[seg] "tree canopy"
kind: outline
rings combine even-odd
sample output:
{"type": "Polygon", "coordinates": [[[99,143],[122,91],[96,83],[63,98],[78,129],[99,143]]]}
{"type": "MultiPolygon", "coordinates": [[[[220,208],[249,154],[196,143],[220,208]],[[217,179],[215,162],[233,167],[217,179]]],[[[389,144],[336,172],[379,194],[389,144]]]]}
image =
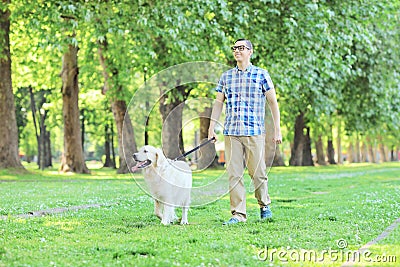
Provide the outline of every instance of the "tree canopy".
{"type": "MultiPolygon", "coordinates": [[[[26,153],[35,153],[32,148],[31,121],[29,98],[23,92],[23,88],[31,88],[38,95],[46,91],[46,101],[40,108],[48,112],[45,123],[50,130],[54,154],[59,155],[62,151],[62,98],[61,90],[63,81],[60,76],[63,56],[70,46],[78,48],[77,58],[80,118],[86,126],[82,137],[89,139],[83,146],[93,146],[88,150],[103,151],[104,125],[115,127],[120,139],[127,133],[134,142],[128,145],[135,148],[137,140],[143,140],[132,130],[137,128],[135,114],[131,114],[132,129],[125,133],[119,125],[117,113],[123,112],[133,96],[143,85],[145,79],[149,80],[165,69],[183,63],[202,61],[235,66],[229,47],[236,39],[245,38],[252,40],[255,51],[251,62],[268,70],[276,86],[286,141],[292,144],[296,137],[294,129],[296,120],[301,116],[304,120],[304,127],[310,127],[317,132],[337,125],[343,127],[347,136],[358,135],[380,137],[388,147],[398,146],[400,118],[400,80],[399,76],[400,54],[397,46],[400,41],[399,24],[400,2],[387,0],[311,1],[277,0],[245,1],[212,0],[198,1],[177,0],[165,1],[76,1],[62,0],[40,1],[13,0],[0,2],[0,10],[9,12],[9,17],[1,17],[10,21],[10,39],[12,86],[16,101],[20,149],[26,153]],[[111,109],[114,115],[114,121],[110,115],[111,109]]],[[[213,86],[196,83],[168,91],[157,105],[177,105],[197,96],[213,98],[213,86]]],[[[158,133],[163,119],[155,115],[151,117],[149,128],[158,133]]],[[[152,133],[153,143],[161,145],[159,135],[152,133]]],[[[3,67],[4,51],[0,56],[3,67]]],[[[6,29],[2,26],[0,33],[4,33],[6,29]]],[[[0,117],[9,116],[2,113],[0,117]]]]}

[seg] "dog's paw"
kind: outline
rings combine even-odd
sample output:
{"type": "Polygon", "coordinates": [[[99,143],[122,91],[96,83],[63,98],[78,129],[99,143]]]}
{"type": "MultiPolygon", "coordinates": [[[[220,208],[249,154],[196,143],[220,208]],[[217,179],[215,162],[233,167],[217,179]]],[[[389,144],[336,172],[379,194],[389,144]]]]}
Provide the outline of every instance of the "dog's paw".
{"type": "Polygon", "coordinates": [[[182,225],[189,225],[189,222],[187,221],[183,221],[183,220],[179,223],[182,225]]]}
{"type": "Polygon", "coordinates": [[[162,220],[161,223],[163,225],[168,226],[166,225],[171,225],[173,222],[172,221],[162,220]]]}

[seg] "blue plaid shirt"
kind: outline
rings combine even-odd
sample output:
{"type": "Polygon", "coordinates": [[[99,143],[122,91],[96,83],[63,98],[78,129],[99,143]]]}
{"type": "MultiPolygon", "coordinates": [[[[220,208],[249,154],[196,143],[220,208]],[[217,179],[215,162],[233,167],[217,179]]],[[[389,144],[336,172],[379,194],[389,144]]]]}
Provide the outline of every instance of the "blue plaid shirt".
{"type": "Polygon", "coordinates": [[[223,73],[218,83],[216,90],[218,92],[224,93],[226,100],[226,116],[223,135],[246,136],[252,136],[265,134],[265,128],[264,123],[266,98],[264,94],[267,91],[274,88],[274,86],[268,72],[261,68],[251,65],[249,65],[245,71],[240,70],[237,66],[223,73]]]}

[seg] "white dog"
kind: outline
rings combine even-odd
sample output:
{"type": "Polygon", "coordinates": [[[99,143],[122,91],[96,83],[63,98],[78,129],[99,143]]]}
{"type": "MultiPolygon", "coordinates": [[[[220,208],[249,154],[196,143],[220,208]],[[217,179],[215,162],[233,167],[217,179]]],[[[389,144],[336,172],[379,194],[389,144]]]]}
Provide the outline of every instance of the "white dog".
{"type": "Polygon", "coordinates": [[[138,152],[133,154],[134,160],[138,162],[136,166],[132,167],[132,171],[134,172],[139,169],[144,169],[144,179],[148,186],[149,186],[150,192],[154,200],[154,209],[155,215],[161,219],[161,223],[165,225],[173,223],[177,218],[175,214],[175,207],[182,207],[182,213],[181,224],[188,224],[188,219],[187,219],[190,202],[190,196],[192,185],[192,173],[188,163],[181,161],[174,161],[166,158],[161,149],[157,149],[151,146],[143,146],[138,152]]]}

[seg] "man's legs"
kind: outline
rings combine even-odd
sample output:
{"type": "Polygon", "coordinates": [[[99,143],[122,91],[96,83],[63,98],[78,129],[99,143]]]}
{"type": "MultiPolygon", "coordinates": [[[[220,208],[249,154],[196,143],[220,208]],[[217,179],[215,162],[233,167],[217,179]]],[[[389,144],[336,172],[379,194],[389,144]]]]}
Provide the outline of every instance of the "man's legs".
{"type": "Polygon", "coordinates": [[[246,163],[248,170],[249,174],[253,180],[255,191],[255,196],[258,201],[260,208],[264,207],[270,204],[271,202],[268,192],[268,179],[266,171],[265,156],[265,136],[263,135],[247,137],[246,136],[247,142],[243,142],[245,146],[246,163]]]}
{"type": "Polygon", "coordinates": [[[240,221],[246,221],[246,193],[243,176],[244,172],[244,161],[243,146],[240,140],[240,137],[234,136],[225,136],[225,153],[227,165],[227,170],[229,177],[230,203],[232,217],[237,219],[240,221]]]}

